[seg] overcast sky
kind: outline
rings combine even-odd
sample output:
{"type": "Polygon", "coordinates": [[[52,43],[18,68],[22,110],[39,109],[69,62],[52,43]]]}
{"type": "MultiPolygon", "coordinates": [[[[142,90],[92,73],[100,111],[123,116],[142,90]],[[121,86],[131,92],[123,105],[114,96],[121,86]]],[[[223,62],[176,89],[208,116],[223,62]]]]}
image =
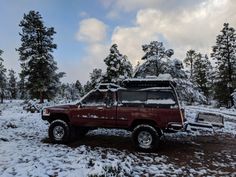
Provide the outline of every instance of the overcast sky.
{"type": "Polygon", "coordinates": [[[121,53],[127,55],[134,66],[138,62],[143,55],[141,45],[154,40],[162,41],[166,47],[174,49],[175,53],[173,58],[183,59],[187,50],[194,49],[199,52],[210,54],[211,48],[215,43],[216,37],[219,34],[224,22],[228,22],[232,27],[236,28],[236,0],[85,0],[71,0],[67,1],[51,0],[1,0],[0,11],[0,20],[1,24],[0,35],[0,49],[4,50],[3,58],[5,59],[4,65],[9,69],[14,68],[18,73],[20,70],[19,56],[15,49],[20,46],[19,25],[24,13],[28,13],[32,9],[40,12],[47,27],[54,27],[56,32],[54,42],[58,45],[58,49],[53,53],[54,57],[58,64],[59,70],[68,73],[64,79],[63,77],[63,82],[73,82],[79,79],[83,84],[88,80],[89,74],[95,67],[105,69],[103,60],[108,54],[110,45],[116,42],[121,53]]]}

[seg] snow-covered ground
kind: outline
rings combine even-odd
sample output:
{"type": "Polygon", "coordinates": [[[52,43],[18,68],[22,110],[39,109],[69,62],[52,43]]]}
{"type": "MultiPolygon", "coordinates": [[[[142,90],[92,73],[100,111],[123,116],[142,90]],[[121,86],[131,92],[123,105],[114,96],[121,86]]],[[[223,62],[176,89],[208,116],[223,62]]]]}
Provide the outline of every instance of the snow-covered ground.
{"type": "MultiPolygon", "coordinates": [[[[67,145],[57,145],[49,143],[47,134],[48,124],[44,121],[42,121],[39,113],[28,113],[22,110],[23,105],[21,101],[15,101],[12,103],[6,103],[0,106],[2,113],[0,117],[0,176],[6,177],[11,176],[77,176],[81,177],[86,176],[178,176],[236,176],[236,143],[235,139],[236,133],[236,123],[235,121],[236,113],[226,114],[225,109],[220,113],[226,118],[225,127],[221,130],[217,131],[217,135],[201,134],[197,136],[192,134],[182,133],[171,135],[166,135],[163,139],[159,150],[155,153],[142,153],[134,151],[132,147],[129,132],[122,130],[110,130],[100,129],[90,132],[83,140],[67,145]]],[[[193,120],[196,114],[201,109],[210,112],[220,111],[209,108],[199,107],[191,107],[186,107],[186,117],[193,120]]]]}

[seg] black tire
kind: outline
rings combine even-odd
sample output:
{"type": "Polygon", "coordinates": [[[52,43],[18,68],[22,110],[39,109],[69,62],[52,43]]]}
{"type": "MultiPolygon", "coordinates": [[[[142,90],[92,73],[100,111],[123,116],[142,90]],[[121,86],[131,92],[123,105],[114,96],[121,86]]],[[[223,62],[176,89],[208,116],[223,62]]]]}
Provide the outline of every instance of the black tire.
{"type": "Polygon", "coordinates": [[[133,138],[134,145],[137,150],[147,152],[151,152],[155,150],[159,145],[160,138],[155,128],[152,126],[144,124],[143,124],[136,126],[133,131],[132,136],[132,140],[133,138]]]}
{"type": "Polygon", "coordinates": [[[70,130],[69,126],[65,121],[61,120],[55,120],[50,124],[48,132],[50,140],[54,143],[62,144],[67,143],[69,142],[70,138],[71,131],[70,130]]]}

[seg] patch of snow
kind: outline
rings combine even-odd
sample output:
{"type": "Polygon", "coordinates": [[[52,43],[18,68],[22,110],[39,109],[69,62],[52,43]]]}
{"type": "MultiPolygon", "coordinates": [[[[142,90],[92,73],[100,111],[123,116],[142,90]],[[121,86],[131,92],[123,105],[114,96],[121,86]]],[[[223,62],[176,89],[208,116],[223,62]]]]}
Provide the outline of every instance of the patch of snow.
{"type": "MultiPolygon", "coordinates": [[[[48,123],[41,120],[41,113],[28,113],[22,109],[23,102],[19,101],[7,102],[1,106],[2,114],[0,117],[0,176],[6,177],[15,176],[40,176],[44,177],[53,176],[78,176],[83,177],[91,175],[103,176],[191,176],[211,176],[218,175],[235,176],[235,173],[226,172],[217,168],[222,166],[227,169],[235,167],[235,156],[230,155],[230,152],[220,152],[214,156],[219,158],[223,156],[231,159],[230,163],[225,163],[212,159],[211,164],[215,165],[217,170],[208,169],[201,165],[201,167],[189,166],[184,166],[176,161],[171,157],[162,152],[154,153],[143,153],[124,150],[118,150],[114,148],[103,148],[97,147],[93,148],[89,146],[83,145],[72,148],[66,145],[49,144],[43,142],[48,136],[48,123]]],[[[101,135],[118,136],[130,138],[132,134],[128,131],[112,129],[99,129],[88,132],[88,136],[101,135]]],[[[225,121],[225,127],[221,132],[233,133],[235,136],[236,122],[225,121]]],[[[189,109],[186,107],[186,117],[193,120],[198,110],[196,109],[189,109]]],[[[201,151],[195,153],[195,157],[201,160],[207,154],[201,151]]],[[[171,135],[181,139],[187,133],[178,133],[171,135]]]]}
{"type": "Polygon", "coordinates": [[[172,90],[172,88],[170,87],[148,87],[150,88],[139,89],[139,91],[143,91],[156,90],[172,90]]]}
{"type": "Polygon", "coordinates": [[[167,104],[176,104],[176,102],[174,100],[170,99],[159,99],[161,100],[153,99],[149,99],[146,101],[134,100],[130,101],[126,100],[122,100],[122,103],[127,104],[127,103],[132,104],[164,104],[162,105],[167,104]]]}
{"type": "Polygon", "coordinates": [[[159,99],[161,100],[153,99],[149,99],[145,102],[148,104],[176,104],[176,102],[174,100],[170,99],[159,99]]]}
{"type": "Polygon", "coordinates": [[[130,101],[126,100],[122,100],[122,103],[128,104],[127,103],[133,104],[131,103],[136,104],[140,104],[145,103],[145,101],[135,100],[130,101]]]}
{"type": "Polygon", "coordinates": [[[204,106],[185,106],[185,118],[186,118],[188,122],[195,122],[196,120],[196,116],[197,116],[199,112],[212,113],[218,114],[224,117],[224,128],[215,129],[214,131],[215,131],[218,133],[228,133],[234,135],[236,135],[236,112],[230,110],[224,109],[226,108],[220,109],[212,108],[204,106]]]}

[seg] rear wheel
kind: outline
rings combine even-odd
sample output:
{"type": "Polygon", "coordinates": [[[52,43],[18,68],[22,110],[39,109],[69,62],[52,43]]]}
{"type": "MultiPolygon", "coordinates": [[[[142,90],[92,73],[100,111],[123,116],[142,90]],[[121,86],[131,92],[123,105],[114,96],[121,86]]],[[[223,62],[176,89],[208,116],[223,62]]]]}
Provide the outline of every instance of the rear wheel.
{"type": "Polygon", "coordinates": [[[49,127],[49,132],[48,130],[50,140],[54,143],[67,143],[70,139],[70,129],[68,125],[65,121],[61,120],[56,120],[52,122],[49,127]]]}
{"type": "Polygon", "coordinates": [[[136,126],[134,130],[133,129],[132,137],[134,144],[137,149],[141,151],[152,151],[156,149],[157,148],[159,144],[159,140],[160,138],[157,132],[154,127],[149,125],[142,124],[137,126],[136,126]]]}

